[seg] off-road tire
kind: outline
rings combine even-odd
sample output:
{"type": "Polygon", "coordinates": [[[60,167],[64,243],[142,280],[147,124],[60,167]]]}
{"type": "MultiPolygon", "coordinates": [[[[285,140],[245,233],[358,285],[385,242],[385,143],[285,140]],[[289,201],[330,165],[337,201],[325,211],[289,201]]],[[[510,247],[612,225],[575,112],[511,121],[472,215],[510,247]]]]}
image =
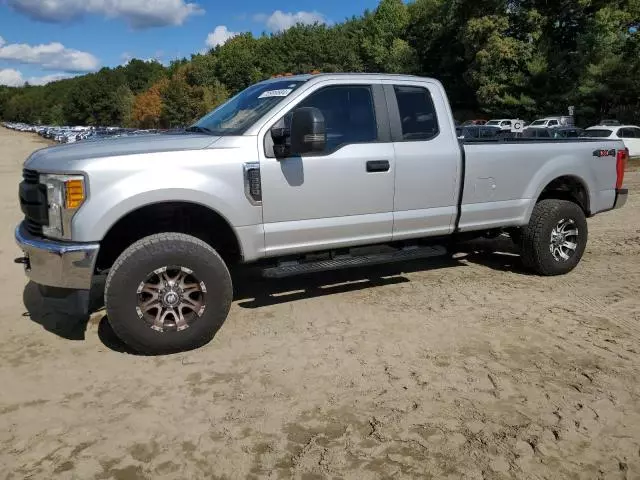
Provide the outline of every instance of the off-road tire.
{"type": "Polygon", "coordinates": [[[522,229],[520,242],[522,263],[525,267],[540,275],[547,276],[553,276],[565,274],[573,270],[579,263],[584,253],[587,244],[588,234],[588,228],[585,215],[581,207],[575,203],[564,200],[548,199],[538,202],[535,206],[528,225],[522,229]],[[556,260],[550,250],[551,233],[555,226],[563,219],[572,219],[575,223],[579,233],[577,239],[577,247],[573,255],[567,260],[556,260]]]}
{"type": "Polygon", "coordinates": [[[110,270],[105,287],[105,303],[109,322],[116,335],[126,344],[137,352],[150,355],[171,353],[198,348],[208,343],[222,325],[228,315],[233,295],[231,276],[223,260],[213,248],[204,242],[194,237],[178,233],[163,233],[146,237],[134,243],[122,253],[110,270]],[[193,270],[206,285],[207,293],[206,307],[201,317],[197,318],[193,324],[181,331],[166,331],[162,332],[154,330],[141,319],[136,310],[138,303],[138,286],[150,272],[167,265],[181,266],[193,270]]]}

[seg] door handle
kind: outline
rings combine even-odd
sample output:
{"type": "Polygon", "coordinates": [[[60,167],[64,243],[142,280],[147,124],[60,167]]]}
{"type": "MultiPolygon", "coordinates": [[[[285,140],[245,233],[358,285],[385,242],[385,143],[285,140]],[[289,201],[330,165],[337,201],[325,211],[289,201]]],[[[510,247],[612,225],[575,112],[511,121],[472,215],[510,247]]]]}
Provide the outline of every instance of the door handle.
{"type": "Polygon", "coordinates": [[[379,172],[387,172],[390,168],[390,164],[388,160],[378,160],[374,161],[366,161],[366,170],[368,173],[379,172]]]}

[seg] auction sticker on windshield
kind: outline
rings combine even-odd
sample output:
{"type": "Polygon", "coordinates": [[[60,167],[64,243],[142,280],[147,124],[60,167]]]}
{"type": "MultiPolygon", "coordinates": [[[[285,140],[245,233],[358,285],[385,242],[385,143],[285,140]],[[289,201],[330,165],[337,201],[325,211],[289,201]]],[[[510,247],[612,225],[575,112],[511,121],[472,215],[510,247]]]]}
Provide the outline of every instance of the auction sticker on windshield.
{"type": "Polygon", "coordinates": [[[289,94],[294,90],[290,88],[288,89],[284,89],[272,90],[266,91],[261,94],[260,94],[258,98],[279,97],[285,97],[289,95],[289,94]]]}

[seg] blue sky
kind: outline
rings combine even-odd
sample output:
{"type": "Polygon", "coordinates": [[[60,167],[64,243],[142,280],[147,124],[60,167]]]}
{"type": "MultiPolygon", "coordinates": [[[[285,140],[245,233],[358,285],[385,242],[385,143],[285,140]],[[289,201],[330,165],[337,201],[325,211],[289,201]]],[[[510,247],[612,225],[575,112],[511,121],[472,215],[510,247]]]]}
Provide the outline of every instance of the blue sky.
{"type": "Polygon", "coordinates": [[[103,66],[116,66],[126,62],[128,58],[157,59],[165,63],[173,59],[184,57],[225,41],[236,32],[250,31],[257,35],[263,32],[273,32],[285,29],[296,23],[312,23],[316,21],[334,23],[376,7],[377,0],[326,1],[322,2],[307,0],[246,0],[241,2],[210,0],[0,0],[0,84],[19,85],[27,81],[38,84],[66,76],[93,71],[103,66]]]}

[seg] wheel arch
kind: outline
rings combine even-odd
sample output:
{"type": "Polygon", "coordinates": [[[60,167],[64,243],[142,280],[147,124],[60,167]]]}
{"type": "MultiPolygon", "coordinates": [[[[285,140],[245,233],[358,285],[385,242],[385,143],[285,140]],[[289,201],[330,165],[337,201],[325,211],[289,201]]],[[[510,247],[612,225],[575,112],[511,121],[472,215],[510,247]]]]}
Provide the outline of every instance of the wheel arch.
{"type": "Polygon", "coordinates": [[[591,193],[588,187],[588,183],[580,176],[576,174],[571,173],[569,174],[560,174],[546,179],[541,185],[539,189],[533,197],[526,214],[525,224],[529,223],[534,207],[541,201],[547,199],[554,199],[571,201],[579,206],[584,212],[586,217],[592,216],[591,209],[592,204],[591,193]]]}
{"type": "Polygon", "coordinates": [[[100,244],[100,249],[96,263],[96,271],[108,270],[115,261],[130,245],[143,238],[158,233],[173,232],[191,235],[205,242],[215,249],[226,262],[231,264],[239,262],[243,257],[242,245],[236,231],[225,217],[217,211],[206,205],[192,201],[179,200],[177,201],[160,201],[148,203],[134,208],[113,222],[106,232],[100,244]]]}
{"type": "Polygon", "coordinates": [[[580,206],[587,217],[590,216],[591,206],[590,193],[586,182],[578,176],[571,174],[559,176],[548,182],[539,194],[536,203],[545,199],[555,199],[572,201],[580,206]]]}

